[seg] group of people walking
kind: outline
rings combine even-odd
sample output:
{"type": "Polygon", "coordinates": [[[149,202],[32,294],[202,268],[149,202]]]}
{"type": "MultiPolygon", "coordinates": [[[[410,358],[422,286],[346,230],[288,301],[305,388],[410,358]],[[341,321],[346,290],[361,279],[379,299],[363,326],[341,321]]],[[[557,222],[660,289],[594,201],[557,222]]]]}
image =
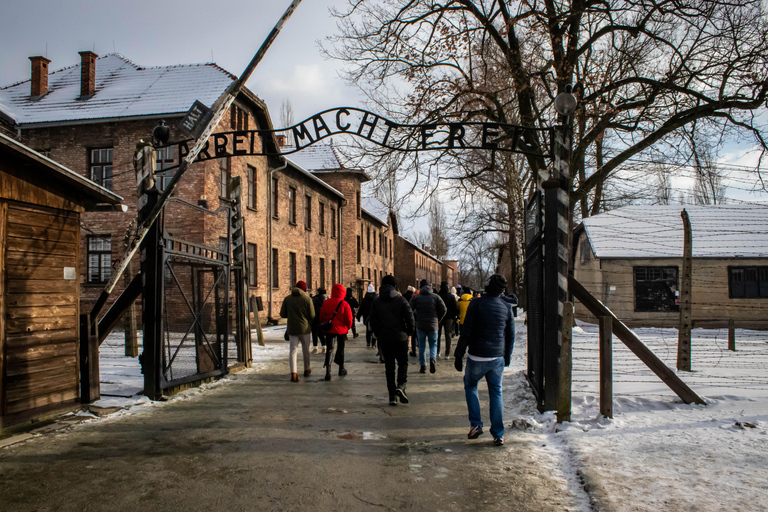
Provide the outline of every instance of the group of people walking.
{"type": "Polygon", "coordinates": [[[477,385],[485,377],[488,386],[490,399],[491,434],[496,445],[502,445],[504,441],[502,382],[503,367],[509,366],[514,342],[514,306],[517,301],[504,295],[507,285],[506,279],[499,275],[492,275],[482,296],[473,297],[471,289],[459,296],[444,281],[436,294],[430,282],[422,280],[418,291],[409,286],[405,293],[399,293],[394,276],[389,275],[382,278],[379,294],[371,284],[360,304],[353,296],[352,289],[339,284],[333,284],[330,298],[326,298],[326,289],[320,288],[310,299],[304,281],[299,281],[283,302],[280,315],[287,319],[286,333],[290,342],[289,361],[292,382],[298,382],[297,357],[298,345],[302,346],[305,378],[310,375],[310,339],[314,345],[313,353],[317,353],[318,340],[325,355],[325,380],[331,380],[331,364],[337,364],[339,377],[348,374],[344,364],[344,350],[350,329],[356,339],[355,317],[366,325],[366,347],[378,347],[379,362],[384,362],[389,401],[393,405],[409,403],[406,388],[410,341],[412,357],[416,355],[414,344],[418,345],[420,373],[437,373],[436,361],[440,354],[440,340],[444,340],[445,358],[450,357],[452,337],[458,333],[459,339],[454,351],[455,367],[460,373],[464,368],[464,353],[468,352],[464,383],[470,426],[468,438],[474,439],[483,433],[477,385]]]}

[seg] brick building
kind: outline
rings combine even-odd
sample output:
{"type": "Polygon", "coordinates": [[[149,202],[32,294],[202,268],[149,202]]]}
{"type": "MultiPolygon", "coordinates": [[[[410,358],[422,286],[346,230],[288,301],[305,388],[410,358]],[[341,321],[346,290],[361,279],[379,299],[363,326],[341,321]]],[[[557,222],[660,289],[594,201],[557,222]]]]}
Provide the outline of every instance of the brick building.
{"type": "Polygon", "coordinates": [[[458,260],[443,260],[442,265],[442,280],[447,282],[449,287],[455,287],[458,283],[458,260]]]}
{"type": "Polygon", "coordinates": [[[368,284],[372,284],[378,290],[382,277],[395,272],[394,248],[395,232],[388,208],[373,197],[363,196],[363,184],[370,180],[363,170],[345,167],[333,145],[317,144],[290,155],[289,159],[300,164],[344,195],[345,201],[340,210],[340,221],[341,273],[337,282],[354,289],[359,299],[363,296],[368,284]]]}
{"type": "MultiPolygon", "coordinates": [[[[85,213],[82,217],[81,253],[84,263],[80,272],[82,307],[89,308],[111,275],[113,265],[123,255],[127,228],[136,216],[136,180],[132,161],[138,140],[147,140],[161,118],[171,127],[171,141],[185,138],[174,128],[195,100],[211,106],[235,77],[213,63],[142,68],[117,53],[99,57],[91,52],[80,52],[81,64],[48,73],[48,59],[31,56],[32,79],[0,89],[0,125],[29,146],[123,197],[130,210],[126,213],[85,213]]],[[[340,279],[343,274],[342,230],[339,224],[348,186],[344,177],[324,182],[301,167],[278,157],[254,156],[225,156],[192,164],[177,187],[174,197],[212,211],[228,204],[226,185],[232,176],[241,176],[251,296],[260,297],[266,306],[260,317],[276,317],[280,302],[297,279],[310,281],[313,288],[340,279]]],[[[227,215],[212,216],[174,202],[166,211],[165,229],[173,235],[218,250],[227,232],[227,215]]],[[[266,104],[250,91],[243,89],[215,133],[272,128],[266,104]]],[[[166,185],[180,159],[181,146],[171,146],[157,152],[156,176],[160,189],[166,185]]],[[[253,137],[255,153],[263,148],[274,155],[279,150],[274,135],[253,137]]],[[[111,299],[123,289],[119,283],[111,299]]]]}
{"type": "Polygon", "coordinates": [[[395,238],[394,248],[395,264],[396,271],[394,275],[402,291],[406,286],[411,285],[417,288],[422,279],[428,280],[437,291],[442,279],[444,266],[443,262],[423,248],[398,234],[395,238]]]}

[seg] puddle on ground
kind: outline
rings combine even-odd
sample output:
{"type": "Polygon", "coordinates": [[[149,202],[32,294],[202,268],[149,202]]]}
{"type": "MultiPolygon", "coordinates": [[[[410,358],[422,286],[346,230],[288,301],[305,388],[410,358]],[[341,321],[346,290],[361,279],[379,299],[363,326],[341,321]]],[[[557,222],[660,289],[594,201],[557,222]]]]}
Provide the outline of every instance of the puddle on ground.
{"type": "Polygon", "coordinates": [[[352,440],[356,439],[369,440],[377,440],[386,439],[386,435],[370,431],[351,431],[347,430],[337,436],[341,439],[352,440]]]}

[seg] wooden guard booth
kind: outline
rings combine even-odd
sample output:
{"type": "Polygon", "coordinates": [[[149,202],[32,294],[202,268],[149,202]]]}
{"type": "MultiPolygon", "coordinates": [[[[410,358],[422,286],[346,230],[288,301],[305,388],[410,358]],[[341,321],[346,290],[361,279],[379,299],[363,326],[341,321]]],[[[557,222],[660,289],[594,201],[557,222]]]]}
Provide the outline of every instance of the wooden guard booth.
{"type": "Polygon", "coordinates": [[[80,213],[97,209],[97,204],[114,210],[121,201],[120,197],[0,133],[0,428],[36,418],[79,401],[79,339],[80,213]]]}

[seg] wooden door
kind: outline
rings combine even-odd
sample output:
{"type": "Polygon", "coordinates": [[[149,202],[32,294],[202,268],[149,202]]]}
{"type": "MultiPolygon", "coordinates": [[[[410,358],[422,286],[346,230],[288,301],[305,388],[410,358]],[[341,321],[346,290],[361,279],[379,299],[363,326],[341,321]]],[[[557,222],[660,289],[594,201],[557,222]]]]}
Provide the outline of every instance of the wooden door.
{"type": "Polygon", "coordinates": [[[4,255],[5,262],[4,291],[4,336],[2,351],[3,372],[2,393],[2,413],[9,415],[74,400],[78,397],[78,283],[79,213],[8,201],[5,206],[4,255]]]}

